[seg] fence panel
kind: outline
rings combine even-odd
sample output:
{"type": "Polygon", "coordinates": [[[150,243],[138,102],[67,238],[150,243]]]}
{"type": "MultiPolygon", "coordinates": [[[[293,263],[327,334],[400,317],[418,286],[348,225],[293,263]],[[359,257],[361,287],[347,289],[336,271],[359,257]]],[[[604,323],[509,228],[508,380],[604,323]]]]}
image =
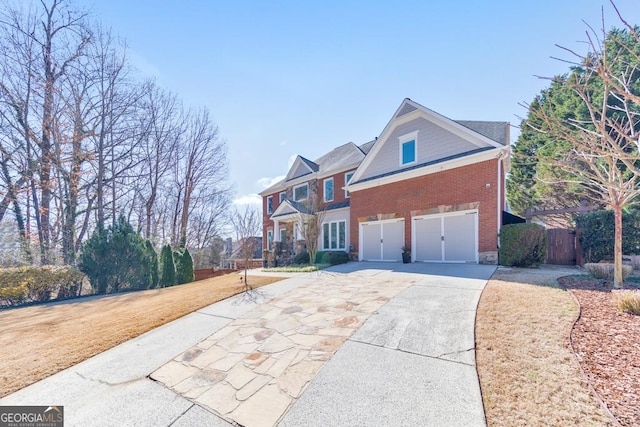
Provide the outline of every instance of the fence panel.
{"type": "Polygon", "coordinates": [[[569,229],[547,229],[547,264],[564,265],[576,265],[576,231],[569,229]]]}

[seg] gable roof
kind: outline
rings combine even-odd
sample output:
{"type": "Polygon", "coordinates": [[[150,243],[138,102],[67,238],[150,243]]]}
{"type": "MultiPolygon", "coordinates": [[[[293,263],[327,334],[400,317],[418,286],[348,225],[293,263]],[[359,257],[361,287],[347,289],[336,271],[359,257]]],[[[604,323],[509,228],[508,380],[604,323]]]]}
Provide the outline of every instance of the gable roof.
{"type": "Polygon", "coordinates": [[[306,214],[311,213],[307,206],[301,203],[291,200],[285,199],[276,209],[273,213],[270,218],[284,217],[301,213],[306,214]]]}
{"type": "Polygon", "coordinates": [[[416,170],[470,156],[477,158],[479,153],[503,149],[507,144],[508,123],[502,122],[463,121],[459,122],[452,120],[409,99],[405,98],[372,146],[347,187],[347,191],[361,187],[358,184],[393,175],[401,174],[411,171],[411,175],[418,173],[416,170]],[[388,141],[394,130],[403,124],[421,118],[469,143],[473,148],[438,159],[431,159],[420,164],[404,168],[397,168],[370,176],[366,175],[367,168],[372,164],[377,155],[388,141]]]}
{"type": "Polygon", "coordinates": [[[352,142],[347,143],[335,148],[320,157],[313,162],[301,156],[297,156],[286,177],[261,192],[260,195],[266,195],[284,187],[297,179],[313,173],[318,173],[322,176],[328,175],[341,170],[355,169],[360,164],[375,141],[363,145],[370,144],[365,152],[358,146],[352,142]]]}
{"type": "Polygon", "coordinates": [[[298,155],[294,161],[287,175],[284,180],[289,181],[296,178],[313,173],[318,171],[319,167],[317,164],[299,155],[298,155]]]}

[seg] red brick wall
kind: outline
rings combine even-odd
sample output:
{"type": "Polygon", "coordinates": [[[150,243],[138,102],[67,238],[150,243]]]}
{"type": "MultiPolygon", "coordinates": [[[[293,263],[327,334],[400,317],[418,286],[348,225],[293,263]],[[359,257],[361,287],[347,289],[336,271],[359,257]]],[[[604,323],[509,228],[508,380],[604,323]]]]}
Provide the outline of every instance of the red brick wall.
{"type": "Polygon", "coordinates": [[[497,251],[497,198],[498,182],[497,159],[483,162],[425,176],[363,190],[351,192],[351,221],[350,234],[351,242],[358,252],[359,234],[358,219],[379,214],[386,215],[394,214],[405,219],[405,244],[411,245],[411,211],[420,211],[437,207],[442,205],[446,206],[478,202],[479,220],[479,252],[497,251]],[[486,184],[491,184],[487,189],[486,184]]]}
{"type": "MultiPolygon", "coordinates": [[[[321,202],[324,202],[324,180],[331,177],[334,177],[334,197],[333,201],[321,204],[325,207],[332,204],[343,202],[350,199],[345,197],[345,191],[341,188],[345,186],[345,173],[348,172],[355,171],[355,169],[352,169],[344,171],[319,179],[316,182],[315,178],[310,178],[309,183],[309,194],[313,194],[312,186],[318,184],[318,189],[317,189],[321,202]]],[[[263,197],[263,246],[266,247],[267,237],[267,230],[269,229],[273,230],[274,225],[270,218],[271,214],[267,214],[267,197],[273,196],[273,202],[272,207],[274,211],[279,207],[279,197],[280,191],[263,197]]],[[[293,186],[287,188],[287,198],[293,198],[292,190],[293,186]]]]}

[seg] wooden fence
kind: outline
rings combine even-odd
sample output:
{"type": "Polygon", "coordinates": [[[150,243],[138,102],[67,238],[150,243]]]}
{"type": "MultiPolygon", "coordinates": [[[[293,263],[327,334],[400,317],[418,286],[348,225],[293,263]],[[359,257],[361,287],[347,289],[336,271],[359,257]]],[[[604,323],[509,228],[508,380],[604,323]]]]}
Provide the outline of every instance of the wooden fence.
{"type": "Polygon", "coordinates": [[[546,264],[565,265],[576,265],[577,259],[577,246],[576,231],[569,229],[547,229],[547,253],[546,264]]]}

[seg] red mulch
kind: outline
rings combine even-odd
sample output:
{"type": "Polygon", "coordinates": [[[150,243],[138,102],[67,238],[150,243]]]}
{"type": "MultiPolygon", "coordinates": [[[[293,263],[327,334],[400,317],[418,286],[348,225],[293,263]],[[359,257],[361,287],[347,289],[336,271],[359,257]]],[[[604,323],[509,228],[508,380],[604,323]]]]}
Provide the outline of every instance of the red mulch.
{"type": "Polygon", "coordinates": [[[573,328],[571,335],[573,348],[587,377],[596,391],[619,422],[625,426],[640,426],[640,316],[620,312],[614,306],[611,292],[612,284],[594,279],[579,279],[568,276],[560,278],[558,282],[572,292],[579,301],[581,312],[580,318],[573,328]]]}

